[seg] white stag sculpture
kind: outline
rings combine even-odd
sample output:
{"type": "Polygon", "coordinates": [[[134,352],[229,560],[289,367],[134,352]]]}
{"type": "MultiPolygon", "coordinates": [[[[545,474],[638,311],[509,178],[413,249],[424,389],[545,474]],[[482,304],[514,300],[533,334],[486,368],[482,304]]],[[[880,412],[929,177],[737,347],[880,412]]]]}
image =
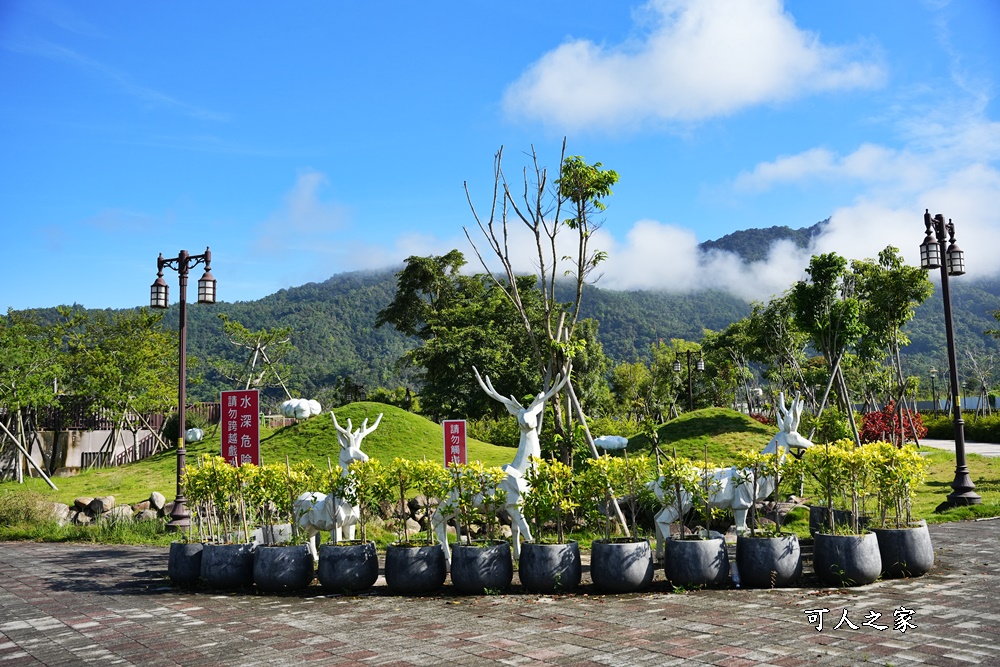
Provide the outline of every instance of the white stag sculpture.
{"type": "MultiPolygon", "coordinates": [[[[485,393],[505,406],[510,414],[516,417],[521,434],[517,451],[512,463],[502,467],[507,476],[497,485],[505,494],[504,508],[512,518],[512,542],[514,559],[518,560],[520,552],[520,537],[523,533],[525,541],[532,541],[530,529],[521,512],[522,499],[530,492],[530,485],[525,476],[533,458],[540,459],[539,433],[546,401],[558,392],[565,384],[568,378],[557,375],[550,388],[537,394],[528,407],[524,407],[513,397],[504,397],[495,390],[488,376],[484,380],[474,367],[476,378],[485,393]]],[[[447,538],[447,522],[456,516],[457,490],[453,490],[432,515],[431,522],[437,539],[444,550],[446,561],[450,568],[451,554],[447,538]]],[[[478,495],[475,500],[478,507],[482,500],[478,495]]]]}
{"type": "MultiPolygon", "coordinates": [[[[733,509],[737,533],[747,532],[746,518],[748,510],[755,502],[765,499],[775,490],[775,477],[765,475],[756,481],[757,493],[754,497],[754,474],[752,469],[740,469],[733,467],[716,469],[710,473],[709,485],[712,490],[709,497],[709,506],[713,508],[733,509]]],[[[798,393],[789,408],[785,407],[784,393],[782,391],[777,419],[779,430],[764,449],[763,454],[778,454],[781,462],[791,449],[802,451],[813,445],[808,439],[797,432],[803,408],[803,401],[798,393]]],[[[655,517],[655,528],[658,559],[663,557],[663,540],[669,537],[669,525],[679,518],[673,487],[665,488],[661,477],[652,483],[652,490],[664,506],[655,517]]],[[[691,509],[692,501],[690,494],[682,490],[681,495],[682,516],[691,509]]]]}
{"type": "MultiPolygon", "coordinates": [[[[357,523],[360,516],[359,508],[342,499],[318,492],[305,492],[296,499],[293,506],[298,525],[308,536],[307,545],[314,560],[318,563],[318,555],[312,538],[321,531],[331,532],[335,544],[345,538],[353,541],[357,523]]],[[[362,440],[377,428],[383,415],[379,414],[374,424],[369,429],[367,417],[359,429],[352,431],[352,421],[348,419],[347,429],[342,428],[337,421],[335,414],[331,411],[331,416],[338,434],[338,441],[340,446],[339,463],[342,476],[349,476],[349,465],[355,461],[367,461],[369,457],[361,450],[362,440]]]]}

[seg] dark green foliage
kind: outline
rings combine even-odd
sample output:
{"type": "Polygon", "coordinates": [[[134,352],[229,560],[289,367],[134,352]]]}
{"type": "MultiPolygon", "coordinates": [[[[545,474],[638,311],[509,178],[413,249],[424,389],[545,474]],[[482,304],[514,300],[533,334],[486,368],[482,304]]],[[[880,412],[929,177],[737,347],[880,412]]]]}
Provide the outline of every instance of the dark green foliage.
{"type": "MultiPolygon", "coordinates": [[[[993,415],[977,418],[972,412],[963,412],[965,438],[969,441],[1000,444],[1000,414],[994,413],[993,415]]],[[[948,440],[954,440],[955,435],[954,424],[951,415],[940,414],[936,416],[929,413],[922,413],[923,424],[927,429],[926,438],[948,440]]]]}
{"type": "MultiPolygon", "coordinates": [[[[165,420],[161,428],[160,434],[164,441],[173,446],[177,443],[179,435],[178,432],[178,415],[175,413],[165,420]]],[[[185,411],[185,429],[188,430],[195,428],[199,428],[205,431],[210,426],[205,418],[198,413],[185,411]]]]}
{"type": "MultiPolygon", "coordinates": [[[[581,317],[596,320],[599,324],[599,337],[606,355],[616,361],[650,360],[652,346],[659,341],[677,338],[688,340],[700,340],[705,329],[719,330],[748,314],[751,308],[745,301],[721,291],[709,290],[682,295],[653,291],[620,291],[604,290],[585,285],[581,317]]],[[[559,298],[565,298],[560,289],[559,298]]]]}

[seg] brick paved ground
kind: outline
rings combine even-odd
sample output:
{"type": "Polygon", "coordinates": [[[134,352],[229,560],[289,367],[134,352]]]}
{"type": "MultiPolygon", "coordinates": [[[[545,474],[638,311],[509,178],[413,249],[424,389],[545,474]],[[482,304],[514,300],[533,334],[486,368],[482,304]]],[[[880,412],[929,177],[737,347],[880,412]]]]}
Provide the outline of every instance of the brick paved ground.
{"type": "Polygon", "coordinates": [[[304,593],[284,596],[173,590],[165,576],[166,549],[72,544],[0,543],[0,666],[106,664],[156,666],[245,665],[572,665],[711,664],[739,667],[746,665],[1000,665],[1000,520],[931,526],[938,566],[920,579],[887,581],[851,590],[820,589],[807,582],[807,587],[774,591],[726,590],[672,594],[659,576],[652,591],[640,595],[600,596],[588,586],[574,596],[540,596],[515,593],[501,596],[406,598],[389,596],[383,585],[361,597],[326,596],[316,585],[304,593]],[[901,633],[893,628],[893,611],[901,607],[913,610],[912,627],[901,633]],[[822,633],[810,624],[804,610],[827,608],[822,633]],[[863,626],[868,611],[880,612],[886,631],[863,626]],[[834,629],[846,608],[858,630],[834,629]]]}

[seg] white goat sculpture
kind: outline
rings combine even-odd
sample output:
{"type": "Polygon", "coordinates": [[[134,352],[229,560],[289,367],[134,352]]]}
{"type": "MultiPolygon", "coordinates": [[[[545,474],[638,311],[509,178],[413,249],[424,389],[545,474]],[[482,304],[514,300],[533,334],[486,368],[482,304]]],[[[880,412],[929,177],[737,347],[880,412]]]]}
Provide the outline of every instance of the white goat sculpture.
{"type": "MultiPolygon", "coordinates": [[[[512,520],[512,542],[514,559],[518,560],[520,552],[520,537],[522,533],[526,541],[532,541],[530,529],[521,512],[522,499],[530,492],[530,485],[524,475],[532,464],[531,458],[540,459],[539,433],[546,401],[558,392],[565,384],[568,378],[557,375],[549,390],[538,393],[526,409],[513,397],[503,397],[494,388],[488,376],[484,380],[473,366],[476,378],[486,394],[503,404],[511,415],[516,416],[521,433],[517,451],[512,463],[502,466],[506,476],[497,486],[506,493],[504,507],[512,520]]],[[[451,564],[451,553],[447,538],[447,522],[456,515],[457,491],[452,491],[448,498],[444,499],[432,516],[431,521],[437,539],[444,551],[447,564],[451,564]]],[[[475,500],[478,507],[482,501],[478,495],[475,500]]]]}
{"type": "MultiPolygon", "coordinates": [[[[312,538],[321,531],[330,531],[335,543],[343,540],[345,531],[347,540],[353,540],[357,523],[360,517],[359,508],[342,499],[318,492],[305,492],[298,497],[293,504],[294,514],[297,518],[297,524],[308,536],[307,544],[314,561],[318,562],[318,555],[312,538]]],[[[342,428],[337,421],[335,414],[331,411],[331,416],[338,434],[338,441],[340,446],[339,463],[342,477],[349,476],[349,465],[355,461],[367,461],[369,457],[360,449],[363,438],[377,428],[383,415],[380,413],[374,424],[369,429],[367,417],[359,429],[352,431],[352,421],[348,419],[347,429],[342,428]]]]}
{"type": "MultiPolygon", "coordinates": [[[[714,469],[709,480],[712,490],[709,499],[709,506],[714,508],[733,509],[737,533],[743,533],[747,531],[746,518],[748,510],[754,503],[767,497],[775,490],[775,477],[766,475],[757,480],[757,493],[754,497],[754,472],[750,469],[741,470],[734,467],[714,469]]],[[[777,419],[779,430],[764,449],[763,454],[774,454],[778,451],[781,462],[791,449],[804,450],[813,444],[797,432],[803,408],[803,401],[798,393],[792,402],[790,408],[786,409],[782,391],[777,419]]],[[[669,536],[669,525],[679,518],[673,487],[663,489],[664,478],[651,482],[651,488],[664,507],[655,516],[655,529],[657,545],[657,557],[663,559],[663,540],[669,536]]],[[[692,499],[689,493],[682,490],[681,495],[682,514],[686,514],[692,506],[692,499]]]]}

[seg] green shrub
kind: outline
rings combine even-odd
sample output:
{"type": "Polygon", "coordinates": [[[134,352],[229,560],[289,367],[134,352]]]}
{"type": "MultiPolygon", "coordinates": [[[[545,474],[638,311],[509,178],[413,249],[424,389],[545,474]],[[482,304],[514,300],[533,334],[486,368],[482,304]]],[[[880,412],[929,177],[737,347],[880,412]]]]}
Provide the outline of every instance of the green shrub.
{"type": "Polygon", "coordinates": [[[815,443],[826,443],[853,437],[847,415],[834,406],[828,406],[818,418],[810,414],[802,415],[799,433],[806,435],[816,430],[811,440],[815,443]]]}
{"type": "MultiPolygon", "coordinates": [[[[160,433],[165,442],[172,446],[176,445],[178,438],[178,415],[175,413],[166,420],[161,428],[160,433]]],[[[203,430],[207,430],[209,426],[208,422],[201,416],[194,412],[186,412],[185,417],[185,429],[199,428],[203,430]]]]}
{"type": "Polygon", "coordinates": [[[520,438],[520,431],[516,419],[506,416],[502,418],[483,417],[485,418],[467,420],[466,424],[468,437],[499,446],[516,448],[519,444],[520,438]]]}
{"type": "MultiPolygon", "coordinates": [[[[967,439],[975,442],[994,443],[1000,444],[1000,414],[994,414],[989,416],[976,418],[975,413],[966,411],[963,415],[965,435],[967,439]]],[[[936,416],[932,414],[923,414],[924,424],[927,429],[927,438],[949,440],[954,439],[954,425],[951,414],[940,413],[936,416]]]]}

